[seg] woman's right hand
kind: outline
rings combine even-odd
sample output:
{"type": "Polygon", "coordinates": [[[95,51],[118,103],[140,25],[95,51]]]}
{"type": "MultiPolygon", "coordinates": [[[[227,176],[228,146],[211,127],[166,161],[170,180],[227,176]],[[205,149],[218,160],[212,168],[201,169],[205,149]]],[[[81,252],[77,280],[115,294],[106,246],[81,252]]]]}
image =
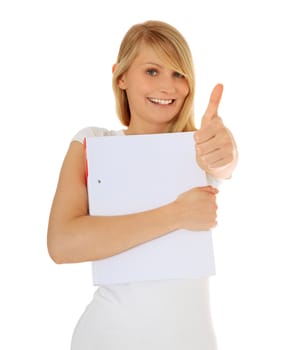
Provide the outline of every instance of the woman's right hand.
{"type": "Polygon", "coordinates": [[[85,178],[85,151],[82,144],[75,141],[70,146],[63,163],[49,218],[47,239],[49,254],[56,263],[70,263],[99,260],[118,254],[131,248],[179,229],[184,229],[200,231],[210,229],[216,225],[216,197],[217,190],[210,186],[194,188],[182,194],[174,201],[153,209],[126,215],[104,216],[97,216],[89,215],[88,208],[88,195],[85,178]]]}
{"type": "Polygon", "coordinates": [[[173,204],[175,205],[176,211],[176,218],[178,225],[179,229],[184,229],[196,231],[208,230],[216,226],[217,222],[217,212],[216,195],[219,191],[211,186],[206,186],[204,187],[196,187],[189,190],[179,195],[173,204]]]}

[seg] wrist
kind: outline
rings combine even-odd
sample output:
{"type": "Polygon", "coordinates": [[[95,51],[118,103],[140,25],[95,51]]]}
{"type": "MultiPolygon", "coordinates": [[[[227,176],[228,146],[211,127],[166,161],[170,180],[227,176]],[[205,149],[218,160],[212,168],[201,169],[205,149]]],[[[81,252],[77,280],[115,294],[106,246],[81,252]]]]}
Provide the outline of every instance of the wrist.
{"type": "Polygon", "coordinates": [[[169,231],[173,231],[178,229],[180,228],[178,223],[179,213],[178,206],[176,201],[174,201],[162,207],[163,213],[162,213],[165,220],[166,220],[166,224],[169,231]]]}

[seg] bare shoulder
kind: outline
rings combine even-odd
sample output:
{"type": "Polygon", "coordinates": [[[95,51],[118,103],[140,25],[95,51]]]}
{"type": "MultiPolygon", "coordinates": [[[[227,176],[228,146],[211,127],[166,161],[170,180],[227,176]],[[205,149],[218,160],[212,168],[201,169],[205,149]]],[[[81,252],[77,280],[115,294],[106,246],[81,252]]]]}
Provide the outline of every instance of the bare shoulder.
{"type": "Polygon", "coordinates": [[[60,176],[60,180],[64,181],[66,177],[68,183],[73,181],[85,183],[85,153],[83,144],[77,141],[71,142],[62,165],[60,176]]]}
{"type": "Polygon", "coordinates": [[[54,218],[64,220],[70,218],[70,219],[81,215],[86,215],[88,211],[88,204],[85,173],[85,153],[83,145],[77,141],[73,141],[70,145],[63,162],[60,173],[58,183],[51,210],[51,219],[54,218]]]}

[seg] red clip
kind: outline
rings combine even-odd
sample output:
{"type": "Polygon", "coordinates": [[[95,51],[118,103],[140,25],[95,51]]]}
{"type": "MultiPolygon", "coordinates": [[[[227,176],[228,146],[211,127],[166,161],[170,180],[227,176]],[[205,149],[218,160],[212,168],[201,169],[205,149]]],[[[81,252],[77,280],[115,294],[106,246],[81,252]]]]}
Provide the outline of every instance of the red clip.
{"type": "Polygon", "coordinates": [[[84,138],[83,145],[85,153],[85,179],[87,185],[88,173],[88,167],[87,152],[87,145],[86,138],[84,138]]]}

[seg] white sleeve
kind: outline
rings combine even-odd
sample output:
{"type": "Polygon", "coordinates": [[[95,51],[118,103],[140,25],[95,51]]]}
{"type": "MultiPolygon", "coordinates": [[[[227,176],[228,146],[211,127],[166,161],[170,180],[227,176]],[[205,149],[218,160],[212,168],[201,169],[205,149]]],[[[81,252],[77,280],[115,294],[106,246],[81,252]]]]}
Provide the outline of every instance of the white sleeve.
{"type": "Polygon", "coordinates": [[[207,178],[208,185],[212,185],[211,186],[218,189],[221,185],[223,182],[223,180],[219,179],[217,179],[213,177],[210,175],[206,174],[207,178]]]}
{"type": "Polygon", "coordinates": [[[103,136],[107,133],[107,129],[103,128],[95,127],[87,127],[82,129],[73,136],[72,141],[77,141],[81,143],[83,143],[84,139],[87,137],[103,136]]]}

